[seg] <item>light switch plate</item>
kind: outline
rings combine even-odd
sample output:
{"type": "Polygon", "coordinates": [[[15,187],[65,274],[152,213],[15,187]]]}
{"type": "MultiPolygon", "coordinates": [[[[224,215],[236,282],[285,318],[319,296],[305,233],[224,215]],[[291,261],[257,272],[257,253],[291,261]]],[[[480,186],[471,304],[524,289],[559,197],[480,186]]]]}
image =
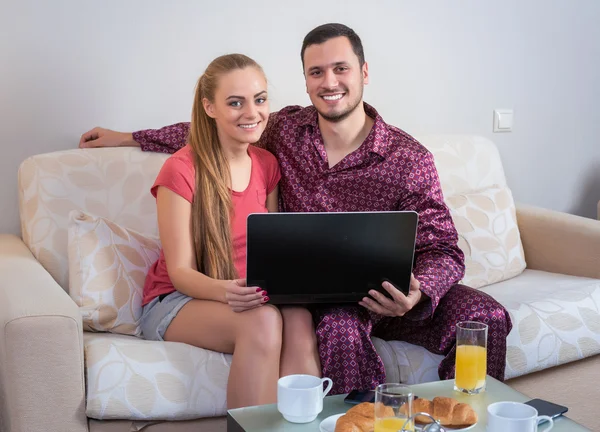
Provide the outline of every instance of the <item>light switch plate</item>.
{"type": "Polygon", "coordinates": [[[494,109],[494,113],[493,132],[508,132],[512,131],[513,125],[514,114],[513,110],[509,109],[494,109]]]}

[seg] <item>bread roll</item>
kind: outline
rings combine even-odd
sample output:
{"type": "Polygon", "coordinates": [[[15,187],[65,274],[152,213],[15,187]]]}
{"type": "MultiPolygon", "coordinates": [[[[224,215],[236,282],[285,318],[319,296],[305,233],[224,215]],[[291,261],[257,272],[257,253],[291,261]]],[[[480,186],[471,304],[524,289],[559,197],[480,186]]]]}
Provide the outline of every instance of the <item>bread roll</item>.
{"type": "MultiPolygon", "coordinates": [[[[476,423],[478,419],[477,414],[470,405],[464,403],[460,403],[455,399],[447,397],[435,397],[432,401],[425,399],[419,398],[413,401],[413,413],[424,412],[428,413],[437,420],[444,426],[456,428],[462,428],[470,426],[476,423]]],[[[433,422],[430,418],[423,416],[417,416],[414,421],[418,424],[427,424],[433,422]]]]}
{"type": "MultiPolygon", "coordinates": [[[[375,403],[365,402],[359,404],[348,410],[346,414],[339,418],[336,423],[335,432],[373,432],[374,428],[375,408],[375,403]]],[[[387,406],[382,406],[382,416],[389,417],[395,416],[392,408],[387,406]]]]}

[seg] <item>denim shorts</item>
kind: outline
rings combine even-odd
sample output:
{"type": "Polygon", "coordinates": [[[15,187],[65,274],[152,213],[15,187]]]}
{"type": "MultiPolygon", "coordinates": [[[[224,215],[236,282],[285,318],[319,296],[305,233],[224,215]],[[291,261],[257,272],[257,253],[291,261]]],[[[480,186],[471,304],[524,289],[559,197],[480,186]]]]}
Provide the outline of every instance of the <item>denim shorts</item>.
{"type": "Polygon", "coordinates": [[[141,326],[143,337],[148,340],[163,341],[165,332],[172,321],[183,306],[189,302],[193,298],[176,291],[165,296],[162,295],[154,299],[149,303],[143,307],[143,311],[141,319],[141,326]]]}

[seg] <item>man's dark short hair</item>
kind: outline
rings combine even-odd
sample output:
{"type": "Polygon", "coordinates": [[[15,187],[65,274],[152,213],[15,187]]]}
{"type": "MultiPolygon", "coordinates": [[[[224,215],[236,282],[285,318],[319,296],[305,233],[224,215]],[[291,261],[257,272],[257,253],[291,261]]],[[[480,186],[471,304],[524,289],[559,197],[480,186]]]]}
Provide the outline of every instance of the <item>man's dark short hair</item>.
{"type": "Polygon", "coordinates": [[[354,52],[359,60],[359,65],[362,67],[365,62],[363,46],[360,37],[350,28],[345,25],[337,23],[328,23],[317,27],[310,31],[304,38],[301,50],[301,59],[304,68],[304,52],[308,46],[321,44],[331,39],[338,37],[346,37],[350,42],[354,52]]]}

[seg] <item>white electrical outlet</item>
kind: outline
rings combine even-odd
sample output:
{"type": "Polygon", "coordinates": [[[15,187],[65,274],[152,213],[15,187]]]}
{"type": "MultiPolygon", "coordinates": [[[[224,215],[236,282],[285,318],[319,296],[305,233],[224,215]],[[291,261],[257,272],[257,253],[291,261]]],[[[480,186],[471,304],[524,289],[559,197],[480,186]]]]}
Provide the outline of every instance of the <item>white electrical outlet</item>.
{"type": "Polygon", "coordinates": [[[494,109],[494,113],[493,132],[508,132],[512,131],[513,125],[514,114],[513,110],[509,109],[494,109]]]}

